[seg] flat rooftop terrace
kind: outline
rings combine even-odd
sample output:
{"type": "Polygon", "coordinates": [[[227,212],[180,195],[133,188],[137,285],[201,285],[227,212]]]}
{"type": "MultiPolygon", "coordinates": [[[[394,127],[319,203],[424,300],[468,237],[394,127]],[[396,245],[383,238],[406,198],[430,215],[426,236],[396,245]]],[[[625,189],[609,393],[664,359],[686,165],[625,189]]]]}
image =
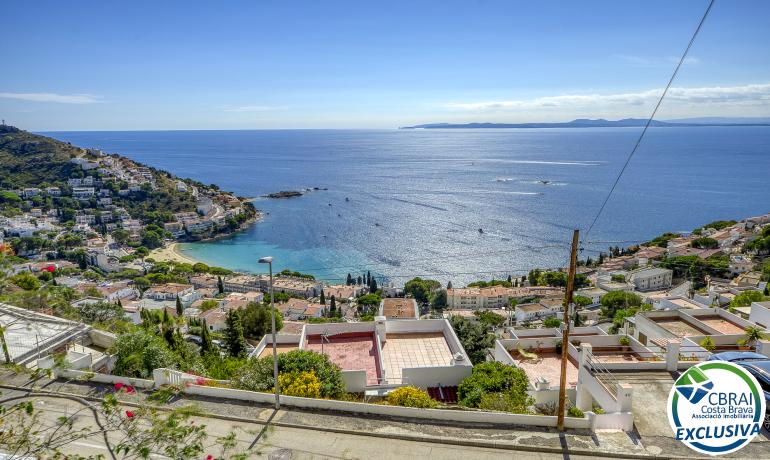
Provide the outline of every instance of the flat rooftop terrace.
{"type": "Polygon", "coordinates": [[[678,337],[683,337],[699,335],[708,335],[708,332],[699,329],[693,325],[679,318],[657,318],[653,320],[655,323],[678,337]]]}
{"type": "MultiPolygon", "coordinates": [[[[520,355],[517,350],[509,350],[510,355],[516,363],[517,366],[523,369],[529,378],[530,382],[534,385],[538,378],[542,377],[548,380],[550,386],[558,386],[561,374],[561,355],[554,351],[528,351],[536,354],[538,359],[527,359],[520,355]]],[[[576,387],[578,379],[578,369],[577,364],[571,357],[567,364],[567,385],[570,387],[576,387]]]]}
{"type": "MultiPolygon", "coordinates": [[[[278,354],[288,353],[289,352],[298,349],[298,345],[289,343],[276,343],[276,350],[278,354]]],[[[262,351],[257,358],[262,358],[268,356],[272,356],[272,343],[267,343],[262,351]]]]}
{"type": "Polygon", "coordinates": [[[723,334],[729,335],[730,334],[743,334],[745,329],[717,315],[711,316],[701,316],[696,318],[708,326],[718,331],[723,334]]]}
{"type": "Polygon", "coordinates": [[[378,385],[381,375],[375,337],[373,331],[363,333],[347,333],[331,335],[327,337],[320,335],[307,335],[304,349],[326,354],[332,362],[336,364],[343,370],[366,370],[367,385],[378,385]]]}
{"type": "Polygon", "coordinates": [[[450,366],[453,357],[443,332],[425,332],[421,333],[387,333],[386,341],[382,345],[382,357],[387,379],[402,379],[402,369],[409,368],[443,366],[450,366]]]}

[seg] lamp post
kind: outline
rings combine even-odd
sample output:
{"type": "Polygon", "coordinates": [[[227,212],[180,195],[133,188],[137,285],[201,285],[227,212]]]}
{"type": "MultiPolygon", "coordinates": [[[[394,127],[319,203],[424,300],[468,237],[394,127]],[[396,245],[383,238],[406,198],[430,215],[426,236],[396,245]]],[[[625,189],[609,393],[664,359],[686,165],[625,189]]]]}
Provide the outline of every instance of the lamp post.
{"type": "Polygon", "coordinates": [[[258,263],[264,264],[268,264],[269,268],[269,290],[270,298],[271,318],[272,340],[273,366],[274,385],[275,393],[275,410],[278,410],[280,406],[279,398],[280,390],[279,388],[278,373],[277,346],[276,341],[276,330],[274,301],[273,280],[272,267],[273,257],[267,256],[269,257],[263,257],[258,260],[258,263]]]}

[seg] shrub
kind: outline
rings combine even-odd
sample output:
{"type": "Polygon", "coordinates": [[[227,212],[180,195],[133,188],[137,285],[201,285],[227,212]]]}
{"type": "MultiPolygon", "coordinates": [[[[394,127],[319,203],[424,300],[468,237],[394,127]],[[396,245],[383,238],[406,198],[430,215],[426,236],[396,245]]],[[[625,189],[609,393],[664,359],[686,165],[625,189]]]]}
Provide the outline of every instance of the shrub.
{"type": "Polygon", "coordinates": [[[707,336],[699,342],[699,345],[710,352],[712,352],[715,350],[716,346],[712,338],[707,336]]]}
{"type": "Polygon", "coordinates": [[[529,382],[527,375],[522,369],[497,362],[486,362],[474,366],[471,375],[463,380],[458,387],[458,401],[460,405],[471,407],[479,407],[485,394],[503,392],[509,395],[512,405],[518,407],[525,407],[531,405],[531,399],[527,393],[529,382]]]}
{"type": "Polygon", "coordinates": [[[22,272],[10,278],[11,282],[17,286],[25,290],[30,291],[35,291],[39,289],[41,284],[39,280],[29,272],[22,272]]]}
{"type": "Polygon", "coordinates": [[[619,344],[622,346],[626,347],[630,345],[630,341],[629,337],[624,335],[625,336],[620,337],[619,340],[619,344]]]}
{"type": "MultiPolygon", "coordinates": [[[[326,398],[337,399],[343,396],[345,389],[340,368],[329,360],[328,356],[308,350],[295,350],[278,356],[278,363],[279,373],[306,372],[313,372],[320,384],[320,396],[326,398]]],[[[269,391],[274,388],[272,355],[259,359],[253,358],[246,363],[237,373],[233,381],[234,387],[252,391],[269,391]]]]}
{"type": "Polygon", "coordinates": [[[311,398],[317,398],[321,397],[320,384],[314,372],[290,372],[288,373],[279,374],[279,381],[281,393],[289,396],[293,396],[311,398]]]}
{"type": "Polygon", "coordinates": [[[418,388],[410,386],[399,388],[388,394],[387,399],[388,404],[396,406],[423,408],[433,408],[438,405],[436,401],[431,398],[426,392],[418,388]]]}
{"type": "MultiPolygon", "coordinates": [[[[510,393],[503,392],[484,394],[482,397],[478,407],[484,410],[499,411],[522,414],[523,413],[529,413],[530,411],[527,404],[522,406],[522,401],[518,398],[512,397],[510,393]]],[[[526,401],[524,402],[528,403],[531,401],[526,401]]]]}
{"type": "Polygon", "coordinates": [[[556,328],[560,326],[561,322],[558,318],[552,317],[548,318],[546,318],[543,322],[543,326],[547,328],[556,328]]]}
{"type": "Polygon", "coordinates": [[[567,412],[567,416],[571,417],[582,418],[584,417],[584,413],[581,410],[574,406],[573,406],[569,408],[567,412]]]}
{"type": "Polygon", "coordinates": [[[177,357],[167,346],[166,342],[159,336],[144,330],[119,335],[113,348],[117,359],[113,373],[119,375],[145,378],[151,375],[153,370],[157,368],[171,368],[177,365],[177,357]]]}

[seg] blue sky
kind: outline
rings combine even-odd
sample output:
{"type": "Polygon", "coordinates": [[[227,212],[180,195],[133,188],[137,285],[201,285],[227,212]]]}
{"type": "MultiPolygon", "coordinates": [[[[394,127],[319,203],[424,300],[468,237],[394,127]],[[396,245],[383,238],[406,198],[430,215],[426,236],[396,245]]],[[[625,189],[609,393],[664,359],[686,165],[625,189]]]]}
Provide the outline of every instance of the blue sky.
{"type": "MultiPolygon", "coordinates": [[[[515,121],[561,121],[581,117],[646,117],[708,3],[704,0],[613,2],[446,1],[369,2],[353,1],[111,2],[5,1],[0,22],[0,116],[12,124],[32,130],[324,128],[387,128],[423,122],[515,121]]],[[[702,116],[770,116],[770,1],[718,1],[658,118],[702,116]]]]}

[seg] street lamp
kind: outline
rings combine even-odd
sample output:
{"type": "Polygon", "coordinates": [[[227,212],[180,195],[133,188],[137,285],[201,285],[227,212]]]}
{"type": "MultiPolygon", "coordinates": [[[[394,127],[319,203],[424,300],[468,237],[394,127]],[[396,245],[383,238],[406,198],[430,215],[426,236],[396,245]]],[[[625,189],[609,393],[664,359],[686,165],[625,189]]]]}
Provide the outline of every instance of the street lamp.
{"type": "Polygon", "coordinates": [[[275,410],[278,410],[280,405],[279,400],[280,388],[279,390],[278,371],[277,346],[276,341],[276,329],[275,316],[274,301],[273,280],[272,267],[273,257],[267,256],[269,257],[263,257],[258,260],[258,263],[264,264],[268,264],[269,268],[269,288],[271,315],[272,343],[274,380],[275,398],[275,410]]]}

